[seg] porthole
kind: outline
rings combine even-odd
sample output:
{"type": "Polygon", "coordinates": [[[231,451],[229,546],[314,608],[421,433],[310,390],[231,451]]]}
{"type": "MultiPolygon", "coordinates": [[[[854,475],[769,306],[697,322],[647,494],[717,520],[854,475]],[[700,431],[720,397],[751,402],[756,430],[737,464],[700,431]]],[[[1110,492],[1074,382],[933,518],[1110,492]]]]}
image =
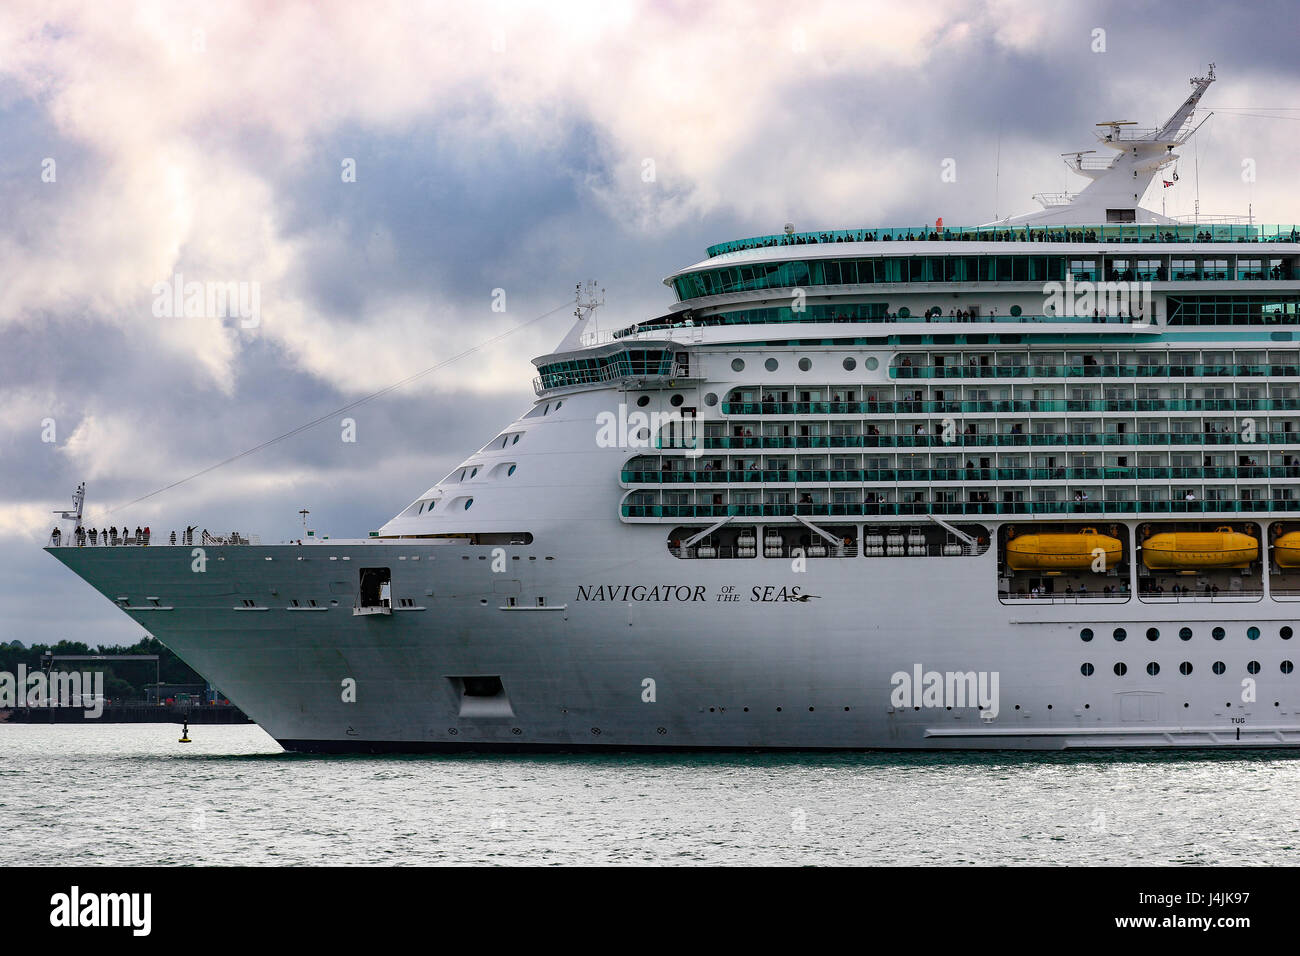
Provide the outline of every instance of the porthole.
{"type": "Polygon", "coordinates": [[[472,478],[476,476],[478,471],[477,466],[471,470],[469,477],[472,478]]]}
{"type": "Polygon", "coordinates": [[[799,358],[798,366],[801,371],[809,371],[812,366],[811,360],[807,357],[799,358]]]}
{"type": "Polygon", "coordinates": [[[1223,627],[1215,627],[1212,631],[1212,638],[1217,641],[1223,640],[1226,632],[1223,627]]]}
{"type": "Polygon", "coordinates": [[[473,503],[473,497],[467,499],[464,505],[464,510],[468,510],[473,503]]]}
{"type": "Polygon", "coordinates": [[[776,371],[779,366],[777,359],[773,358],[768,358],[764,364],[767,371],[772,372],[776,371]]]}
{"type": "Polygon", "coordinates": [[[648,395],[641,395],[637,400],[638,407],[644,407],[648,405],[650,400],[648,395]]]}
{"type": "Polygon", "coordinates": [[[706,406],[712,407],[717,405],[718,401],[718,396],[714,393],[710,392],[706,394],[704,401],[706,406]]]}
{"type": "Polygon", "coordinates": [[[864,360],[864,367],[869,371],[873,371],[877,369],[879,365],[879,360],[873,356],[864,360]]]}
{"type": "Polygon", "coordinates": [[[1125,640],[1127,635],[1124,628],[1116,628],[1113,632],[1113,636],[1114,640],[1121,642],[1125,640]]]}
{"type": "Polygon", "coordinates": [[[1159,637],[1159,630],[1153,627],[1146,630],[1146,638],[1150,641],[1156,641],[1159,637]]]}
{"type": "Polygon", "coordinates": [[[1284,626],[1280,629],[1279,634],[1280,638],[1284,640],[1290,640],[1293,635],[1293,629],[1289,626],[1284,626]]]}
{"type": "Polygon", "coordinates": [[[513,444],[517,444],[520,439],[520,434],[515,434],[517,435],[514,435],[511,443],[513,444]]]}
{"type": "Polygon", "coordinates": [[[1083,628],[1080,632],[1080,638],[1085,642],[1090,642],[1093,638],[1094,634],[1091,628],[1083,628]]]}
{"type": "Polygon", "coordinates": [[[674,394],[670,400],[670,404],[675,407],[678,407],[682,405],[684,401],[684,397],[680,394],[674,394]]]}
{"type": "Polygon", "coordinates": [[[549,413],[551,405],[548,403],[545,407],[543,412],[543,416],[547,415],[549,413]]]}
{"type": "Polygon", "coordinates": [[[1181,640],[1186,641],[1190,640],[1193,635],[1191,628],[1187,627],[1182,627],[1179,632],[1179,636],[1181,640]]]}
{"type": "Polygon", "coordinates": [[[1190,662],[1184,661],[1179,666],[1180,673],[1185,676],[1190,675],[1193,671],[1193,666],[1190,662]]]}
{"type": "Polygon", "coordinates": [[[1160,669],[1159,664],[1156,662],[1149,662],[1145,669],[1149,676],[1158,676],[1160,669]]]}
{"type": "Polygon", "coordinates": [[[1293,670],[1293,663],[1289,660],[1283,660],[1280,664],[1280,669],[1283,674],[1290,674],[1293,670]]]}
{"type": "Polygon", "coordinates": [[[509,466],[509,467],[506,473],[508,477],[514,474],[517,466],[513,464],[509,466]]]}
{"type": "Polygon", "coordinates": [[[903,306],[905,307],[900,307],[897,314],[899,318],[905,319],[910,318],[911,315],[909,307],[903,306]]]}
{"type": "Polygon", "coordinates": [[[847,371],[853,371],[856,367],[856,360],[852,357],[846,357],[842,363],[842,367],[847,371]]]}
{"type": "Polygon", "coordinates": [[[1261,631],[1257,626],[1251,626],[1247,631],[1247,636],[1249,640],[1256,640],[1260,637],[1261,631]]]}
{"type": "Polygon", "coordinates": [[[1018,305],[1012,305],[1010,308],[1010,314],[1014,317],[1020,317],[1022,314],[1022,308],[1018,305]]]}
{"type": "Polygon", "coordinates": [[[559,410],[562,406],[562,401],[557,401],[555,405],[555,410],[559,410]]]}
{"type": "Polygon", "coordinates": [[[1213,672],[1217,675],[1225,674],[1226,666],[1223,661],[1216,661],[1212,666],[1213,672]]]}
{"type": "Polygon", "coordinates": [[[1259,673],[1261,667],[1258,661],[1251,660],[1247,665],[1247,672],[1253,675],[1259,673]]]}
{"type": "Polygon", "coordinates": [[[1126,664],[1120,662],[1115,664],[1113,669],[1116,676],[1124,676],[1127,672],[1126,664]]]}
{"type": "Polygon", "coordinates": [[[731,363],[731,367],[733,371],[738,372],[743,371],[745,367],[745,363],[743,359],[739,358],[734,358],[731,363]]]}
{"type": "Polygon", "coordinates": [[[1081,665],[1080,671],[1083,676],[1091,676],[1094,672],[1094,666],[1090,663],[1086,662],[1081,665]]]}

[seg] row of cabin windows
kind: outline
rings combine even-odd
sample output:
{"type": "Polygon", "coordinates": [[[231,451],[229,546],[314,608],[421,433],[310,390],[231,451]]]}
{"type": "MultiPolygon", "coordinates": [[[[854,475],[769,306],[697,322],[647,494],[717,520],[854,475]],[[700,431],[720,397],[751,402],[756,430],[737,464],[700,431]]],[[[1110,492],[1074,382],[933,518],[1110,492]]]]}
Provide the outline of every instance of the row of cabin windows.
{"type": "Polygon", "coordinates": [[[676,277],[672,283],[680,300],[734,292],[767,289],[827,285],[911,282],[960,282],[1063,281],[1068,274],[1076,281],[1153,281],[1291,279],[1294,270],[1293,259],[1279,257],[1266,259],[1254,256],[1192,258],[1183,256],[1140,259],[1022,255],[1014,256],[930,256],[800,260],[747,264],[703,270],[676,277]]]}

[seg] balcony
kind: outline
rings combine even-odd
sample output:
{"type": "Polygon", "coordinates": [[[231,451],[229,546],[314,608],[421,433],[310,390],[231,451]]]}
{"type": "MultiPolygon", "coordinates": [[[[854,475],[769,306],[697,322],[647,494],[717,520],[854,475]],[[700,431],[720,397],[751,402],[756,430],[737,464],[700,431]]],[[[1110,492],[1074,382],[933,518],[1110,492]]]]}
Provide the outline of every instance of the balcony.
{"type": "Polygon", "coordinates": [[[825,517],[896,517],[937,515],[950,516],[1001,516],[1072,515],[1121,517],[1127,515],[1201,515],[1222,516],[1238,514],[1300,513],[1300,499],[1287,500],[1165,501],[965,502],[869,502],[846,504],[664,505],[622,504],[621,513],[624,519],[653,519],[676,518],[716,519],[730,516],[760,518],[825,517]]]}

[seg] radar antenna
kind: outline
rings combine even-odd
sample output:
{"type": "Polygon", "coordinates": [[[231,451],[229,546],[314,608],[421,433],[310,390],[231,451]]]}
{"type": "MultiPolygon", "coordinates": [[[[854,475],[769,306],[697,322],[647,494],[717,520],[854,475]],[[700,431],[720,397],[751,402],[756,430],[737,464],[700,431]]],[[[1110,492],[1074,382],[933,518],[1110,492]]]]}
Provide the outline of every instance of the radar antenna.
{"type": "MultiPolygon", "coordinates": [[[[1088,149],[1090,150],[1078,150],[1066,152],[1060,154],[1063,158],[1073,156],[1074,160],[1073,166],[1075,169],[1082,170],[1084,161],[1083,156],[1095,154],[1096,150],[1088,149]]],[[[1070,165],[1068,161],[1067,159],[1067,165],[1070,165]]]]}
{"type": "MultiPolygon", "coordinates": [[[[605,288],[598,288],[597,280],[587,280],[576,284],[575,289],[575,307],[574,316],[580,320],[585,320],[591,318],[597,309],[605,304],[605,288]]],[[[594,332],[596,327],[594,321],[588,331],[594,332]]]]}

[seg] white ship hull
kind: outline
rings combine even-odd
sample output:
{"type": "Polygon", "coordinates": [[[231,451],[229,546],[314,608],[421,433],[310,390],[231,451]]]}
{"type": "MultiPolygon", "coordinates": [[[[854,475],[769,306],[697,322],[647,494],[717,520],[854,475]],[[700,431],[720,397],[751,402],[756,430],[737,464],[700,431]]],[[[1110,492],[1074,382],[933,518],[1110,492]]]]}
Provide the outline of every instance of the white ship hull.
{"type": "MultiPolygon", "coordinates": [[[[190,548],[53,548],[56,556],[110,598],[139,593],[143,581],[168,609],[127,611],[212,682],[287,749],[313,751],[422,751],[485,749],[761,748],[766,749],[1032,749],[1158,747],[1275,747],[1300,745],[1300,711],[1277,661],[1289,655],[1277,629],[1297,616],[1278,601],[1000,603],[993,593],[994,557],[811,561],[809,571],[794,575],[787,560],[712,562],[602,555],[521,561],[506,577],[485,572],[479,559],[492,549],[438,547],[401,544],[329,545],[211,548],[207,573],[190,572],[190,548]],[[984,718],[976,707],[895,707],[893,674],[913,674],[918,664],[924,671],[997,673],[998,714],[984,718]],[[417,607],[372,615],[353,615],[353,583],[343,560],[393,567],[393,595],[417,595],[417,607]],[[499,676],[505,699],[466,699],[459,677],[499,676]],[[333,595],[339,604],[320,611],[286,609],[289,594],[333,595]],[[671,600],[588,600],[602,584],[618,598],[624,585],[643,585],[637,595],[671,600]],[[1247,661],[1261,660],[1255,703],[1240,702],[1247,661]],[[773,601],[784,587],[816,599],[773,601]],[[346,680],[356,680],[356,702],[344,701],[346,680]],[[1227,639],[1211,640],[1210,625],[1225,625],[1227,639]],[[1183,625],[1197,633],[1188,643],[1174,637],[1183,625]],[[1123,644],[1109,638],[1116,625],[1129,631],[1123,644]],[[735,603],[716,600],[729,587],[741,596],[735,603]],[[1163,634],[1155,643],[1141,636],[1151,625],[1163,634]],[[1085,644],[1078,633],[1086,625],[1099,636],[1085,644]],[[1115,661],[1128,662],[1125,678],[1111,673],[1115,661]],[[654,681],[654,701],[644,701],[646,678],[654,681]],[[1258,641],[1244,637],[1252,624],[1264,632],[1258,641]],[[1161,664],[1158,677],[1144,673],[1151,660],[1161,664]],[[1226,662],[1225,676],[1212,673],[1213,661],[1226,662]],[[1096,665],[1091,677],[1079,673],[1083,661],[1096,665]]],[[[622,529],[646,541],[625,553],[655,553],[660,529],[622,529]]]]}

